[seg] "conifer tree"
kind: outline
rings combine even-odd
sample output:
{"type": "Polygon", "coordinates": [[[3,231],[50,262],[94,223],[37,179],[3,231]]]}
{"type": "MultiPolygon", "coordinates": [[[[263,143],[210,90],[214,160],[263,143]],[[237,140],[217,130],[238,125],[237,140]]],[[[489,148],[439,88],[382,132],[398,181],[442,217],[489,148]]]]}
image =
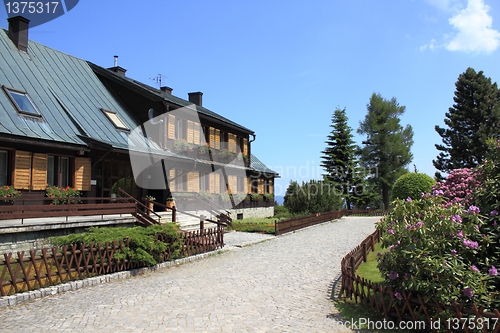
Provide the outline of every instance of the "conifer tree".
{"type": "Polygon", "coordinates": [[[403,128],[400,124],[400,116],[405,112],[405,106],[400,106],[394,97],[390,100],[383,99],[380,94],[373,93],[370,99],[370,103],[367,106],[367,111],[364,121],[360,122],[360,128],[356,131],[360,134],[365,134],[367,137],[360,149],[360,159],[364,167],[371,172],[371,176],[369,182],[375,186],[380,191],[385,209],[389,208],[390,194],[391,188],[397,179],[403,174],[408,172],[405,167],[412,161],[411,147],[413,143],[413,131],[411,126],[407,125],[403,128]]]}
{"type": "MultiPolygon", "coordinates": [[[[441,136],[443,144],[435,144],[436,148],[440,152],[433,164],[439,171],[447,173],[454,169],[461,168],[472,168],[482,163],[486,154],[486,141],[489,137],[498,138],[500,131],[500,92],[496,83],[492,83],[490,78],[485,77],[482,71],[477,72],[469,67],[464,73],[460,74],[455,84],[456,88],[453,105],[445,115],[446,117],[444,121],[447,128],[442,128],[436,125],[435,130],[441,136]]],[[[440,179],[440,172],[435,175],[440,179]]]]}
{"type": "Polygon", "coordinates": [[[332,123],[330,126],[332,129],[325,142],[328,146],[322,151],[321,164],[325,171],[325,178],[331,182],[338,193],[341,193],[346,203],[347,209],[351,209],[353,201],[357,201],[355,197],[363,194],[357,192],[355,187],[361,181],[356,171],[357,167],[356,151],[357,147],[353,139],[352,130],[347,123],[348,119],[346,115],[346,110],[337,108],[332,115],[332,123]]]}

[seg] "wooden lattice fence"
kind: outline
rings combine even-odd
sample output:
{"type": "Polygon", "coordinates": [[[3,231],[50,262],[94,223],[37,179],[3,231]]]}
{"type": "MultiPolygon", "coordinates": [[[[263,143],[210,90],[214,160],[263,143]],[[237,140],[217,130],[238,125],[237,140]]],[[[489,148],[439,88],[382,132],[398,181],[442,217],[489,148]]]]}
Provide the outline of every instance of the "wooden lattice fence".
{"type": "MultiPolygon", "coordinates": [[[[117,261],[114,257],[116,252],[128,245],[129,239],[125,243],[123,241],[100,244],[91,244],[87,246],[83,244],[34,250],[17,252],[17,259],[10,253],[6,253],[0,261],[0,296],[5,296],[20,292],[30,291],[71,281],[128,270],[145,266],[138,263],[134,263],[127,259],[117,261]]],[[[179,234],[179,238],[174,240],[162,239],[163,235],[158,235],[158,239],[169,244],[176,241],[181,241],[180,257],[186,257],[215,250],[223,247],[223,228],[200,230],[179,234]]],[[[169,261],[174,259],[172,246],[168,246],[165,252],[161,256],[162,261],[169,261]]]]}
{"type": "Polygon", "coordinates": [[[402,322],[424,323],[420,327],[425,327],[424,331],[433,332],[491,332],[496,333],[500,332],[500,311],[496,309],[492,311],[486,311],[483,307],[479,307],[474,304],[462,304],[458,303],[444,304],[430,301],[429,297],[415,293],[401,291],[397,294],[393,288],[374,283],[355,274],[356,270],[362,262],[366,260],[367,253],[374,250],[375,243],[380,241],[380,231],[376,230],[341,260],[341,278],[342,284],[340,294],[365,305],[375,312],[383,315],[386,320],[395,323],[395,327],[402,322]]]}

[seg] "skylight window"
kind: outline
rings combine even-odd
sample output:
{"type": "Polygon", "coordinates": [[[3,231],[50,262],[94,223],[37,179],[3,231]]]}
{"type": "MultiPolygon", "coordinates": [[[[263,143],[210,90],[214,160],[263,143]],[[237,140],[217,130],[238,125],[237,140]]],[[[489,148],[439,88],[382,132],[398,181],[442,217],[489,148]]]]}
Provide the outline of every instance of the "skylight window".
{"type": "Polygon", "coordinates": [[[32,116],[41,117],[40,112],[36,108],[26,92],[16,90],[2,86],[2,87],[13,104],[16,108],[18,112],[24,114],[32,116]]]}
{"type": "Polygon", "coordinates": [[[103,109],[101,109],[108,118],[114,125],[117,129],[128,130],[130,129],[127,126],[120,118],[115,112],[109,110],[103,109]]]}

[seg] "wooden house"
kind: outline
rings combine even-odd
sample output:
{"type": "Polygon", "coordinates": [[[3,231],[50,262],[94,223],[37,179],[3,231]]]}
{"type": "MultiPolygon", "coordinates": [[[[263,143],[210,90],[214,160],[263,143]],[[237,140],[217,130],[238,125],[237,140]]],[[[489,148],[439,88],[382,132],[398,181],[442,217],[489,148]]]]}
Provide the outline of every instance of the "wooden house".
{"type": "Polygon", "coordinates": [[[254,132],[202,106],[202,93],[190,93],[187,101],[172,95],[170,88],[155,89],[125,76],[125,70],[118,66],[107,69],[28,40],[28,20],[21,17],[9,18],[9,31],[0,29],[0,84],[2,88],[0,95],[0,185],[9,185],[23,192],[23,197],[44,197],[47,185],[75,188],[87,197],[111,197],[119,186],[138,199],[148,194],[163,202],[173,193],[177,193],[188,202],[193,195],[209,194],[211,200],[222,202],[226,193],[248,197],[237,207],[241,209],[271,206],[274,178],[279,175],[268,168],[252,154],[251,143],[255,138],[254,132]],[[168,170],[167,189],[142,188],[136,185],[137,178],[131,164],[131,151],[152,153],[175,166],[168,170]],[[156,138],[146,138],[146,144],[130,145],[129,135],[154,117],[162,117],[162,129],[156,138]],[[211,174],[214,163],[224,163],[223,158],[243,160],[242,165],[226,168],[224,183],[217,174],[211,174]],[[176,110],[191,106],[197,117],[184,120],[176,110]],[[179,152],[177,148],[186,144],[197,149],[179,152]],[[209,144],[211,153],[203,155],[200,151],[207,148],[209,144]],[[193,171],[192,164],[206,166],[193,171]]]}

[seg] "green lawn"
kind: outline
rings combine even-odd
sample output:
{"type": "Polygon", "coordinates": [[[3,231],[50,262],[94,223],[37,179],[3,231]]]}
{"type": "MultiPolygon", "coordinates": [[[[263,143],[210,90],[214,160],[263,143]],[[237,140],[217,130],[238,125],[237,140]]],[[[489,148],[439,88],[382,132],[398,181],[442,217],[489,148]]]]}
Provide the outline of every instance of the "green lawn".
{"type": "Polygon", "coordinates": [[[255,232],[271,234],[275,234],[275,217],[269,218],[248,218],[240,220],[233,220],[232,225],[233,226],[228,229],[232,230],[246,232],[255,232]]]}
{"type": "Polygon", "coordinates": [[[361,277],[371,281],[375,283],[382,283],[384,280],[377,267],[377,253],[384,253],[389,249],[385,248],[382,248],[380,243],[375,244],[375,251],[369,251],[367,258],[367,262],[363,262],[356,271],[356,275],[357,274],[361,277]]]}

